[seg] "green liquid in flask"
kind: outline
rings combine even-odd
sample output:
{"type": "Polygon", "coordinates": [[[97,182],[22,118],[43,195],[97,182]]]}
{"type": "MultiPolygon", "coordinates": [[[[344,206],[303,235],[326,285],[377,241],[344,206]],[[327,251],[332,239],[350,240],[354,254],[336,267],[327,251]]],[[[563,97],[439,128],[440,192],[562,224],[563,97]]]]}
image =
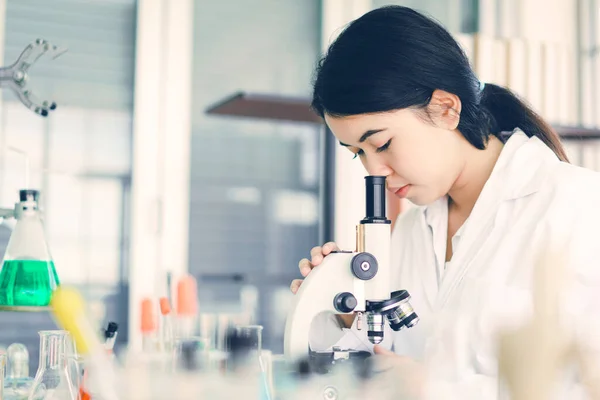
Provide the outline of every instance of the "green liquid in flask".
{"type": "Polygon", "coordinates": [[[0,273],[0,306],[48,306],[52,293],[60,283],[54,266],[53,261],[33,260],[7,260],[3,263],[0,273]]]}

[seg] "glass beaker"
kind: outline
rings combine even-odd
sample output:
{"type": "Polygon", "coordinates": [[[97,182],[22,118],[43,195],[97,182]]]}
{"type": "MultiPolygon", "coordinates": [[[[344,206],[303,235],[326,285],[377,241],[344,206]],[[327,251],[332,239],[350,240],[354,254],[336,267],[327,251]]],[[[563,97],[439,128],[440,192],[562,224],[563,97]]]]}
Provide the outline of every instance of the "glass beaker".
{"type": "Polygon", "coordinates": [[[227,368],[233,370],[246,367],[250,365],[258,366],[260,362],[260,353],[262,349],[262,333],[263,327],[259,325],[247,325],[245,326],[237,326],[228,333],[227,338],[227,368]]]}
{"type": "Polygon", "coordinates": [[[39,366],[35,377],[30,395],[29,400],[78,400],[78,392],[73,383],[69,368],[69,358],[67,352],[67,341],[72,339],[67,331],[59,330],[53,330],[51,331],[40,331],[40,351],[39,366]]]}
{"type": "Polygon", "coordinates": [[[20,201],[15,208],[15,217],[17,221],[8,243],[0,273],[0,306],[48,306],[52,293],[60,283],[55,268],[47,243],[42,222],[38,210],[38,202],[39,192],[35,190],[20,190],[20,201]]]}
{"type": "Polygon", "coordinates": [[[262,336],[263,326],[259,325],[247,325],[245,326],[236,326],[236,331],[238,336],[244,339],[249,347],[247,348],[253,353],[259,354],[262,350],[262,336]]]}

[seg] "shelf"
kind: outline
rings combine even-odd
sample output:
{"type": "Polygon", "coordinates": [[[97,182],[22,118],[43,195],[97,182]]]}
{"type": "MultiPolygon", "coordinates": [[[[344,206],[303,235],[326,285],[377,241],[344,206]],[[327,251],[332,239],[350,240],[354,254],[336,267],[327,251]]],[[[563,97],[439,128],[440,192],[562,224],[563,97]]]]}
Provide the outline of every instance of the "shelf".
{"type": "Polygon", "coordinates": [[[251,94],[239,92],[208,108],[206,112],[210,115],[220,115],[255,118],[269,120],[283,121],[301,123],[322,124],[323,120],[310,108],[310,101],[307,99],[282,96],[257,94],[251,94]]]}
{"type": "MultiPolygon", "coordinates": [[[[283,121],[300,123],[323,124],[323,119],[316,114],[310,107],[310,100],[303,98],[295,98],[275,95],[255,94],[251,94],[243,92],[238,92],[233,95],[208,108],[206,112],[210,115],[220,115],[227,116],[244,117],[276,121],[283,121]]],[[[553,126],[562,139],[567,140],[585,140],[600,139],[600,129],[594,129],[579,127],[553,126]]]]}
{"type": "Polygon", "coordinates": [[[0,312],[4,312],[2,311],[9,312],[48,312],[50,311],[50,307],[46,306],[45,307],[41,306],[0,306],[0,312]]]}
{"type": "Polygon", "coordinates": [[[561,138],[565,140],[587,140],[600,139],[600,129],[577,127],[554,126],[554,128],[561,138]]]}

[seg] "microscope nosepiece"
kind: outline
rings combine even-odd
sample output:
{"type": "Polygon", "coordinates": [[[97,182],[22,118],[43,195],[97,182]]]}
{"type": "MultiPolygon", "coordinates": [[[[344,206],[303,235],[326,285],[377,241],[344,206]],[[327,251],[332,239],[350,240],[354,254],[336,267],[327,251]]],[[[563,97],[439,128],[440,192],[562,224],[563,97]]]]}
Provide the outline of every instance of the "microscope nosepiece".
{"type": "Polygon", "coordinates": [[[381,336],[383,336],[383,318],[387,319],[392,330],[398,331],[406,327],[410,328],[415,326],[419,322],[419,318],[410,303],[410,294],[405,290],[400,290],[392,293],[390,299],[381,301],[367,301],[367,306],[369,329],[369,339],[371,339],[371,331],[376,332],[380,331],[378,326],[381,322],[381,336]]]}

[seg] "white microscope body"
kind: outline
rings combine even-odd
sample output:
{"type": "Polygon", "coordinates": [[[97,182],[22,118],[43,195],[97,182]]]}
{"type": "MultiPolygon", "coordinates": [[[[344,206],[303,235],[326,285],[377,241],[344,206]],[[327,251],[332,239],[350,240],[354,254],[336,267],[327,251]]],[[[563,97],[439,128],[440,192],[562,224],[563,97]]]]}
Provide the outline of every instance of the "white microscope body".
{"type": "Polygon", "coordinates": [[[391,225],[385,214],[385,177],[377,176],[366,176],[367,214],[357,227],[356,252],[342,251],[332,253],[324,258],[322,264],[315,268],[304,281],[296,294],[290,311],[287,318],[284,340],[284,355],[290,361],[295,362],[310,355],[309,333],[314,317],[323,312],[342,314],[357,313],[357,327],[364,330],[363,315],[367,316],[368,337],[372,343],[377,344],[383,340],[384,325],[387,318],[393,330],[399,330],[405,327],[412,327],[419,321],[409,302],[410,297],[405,290],[391,292],[390,263],[391,225]]]}

